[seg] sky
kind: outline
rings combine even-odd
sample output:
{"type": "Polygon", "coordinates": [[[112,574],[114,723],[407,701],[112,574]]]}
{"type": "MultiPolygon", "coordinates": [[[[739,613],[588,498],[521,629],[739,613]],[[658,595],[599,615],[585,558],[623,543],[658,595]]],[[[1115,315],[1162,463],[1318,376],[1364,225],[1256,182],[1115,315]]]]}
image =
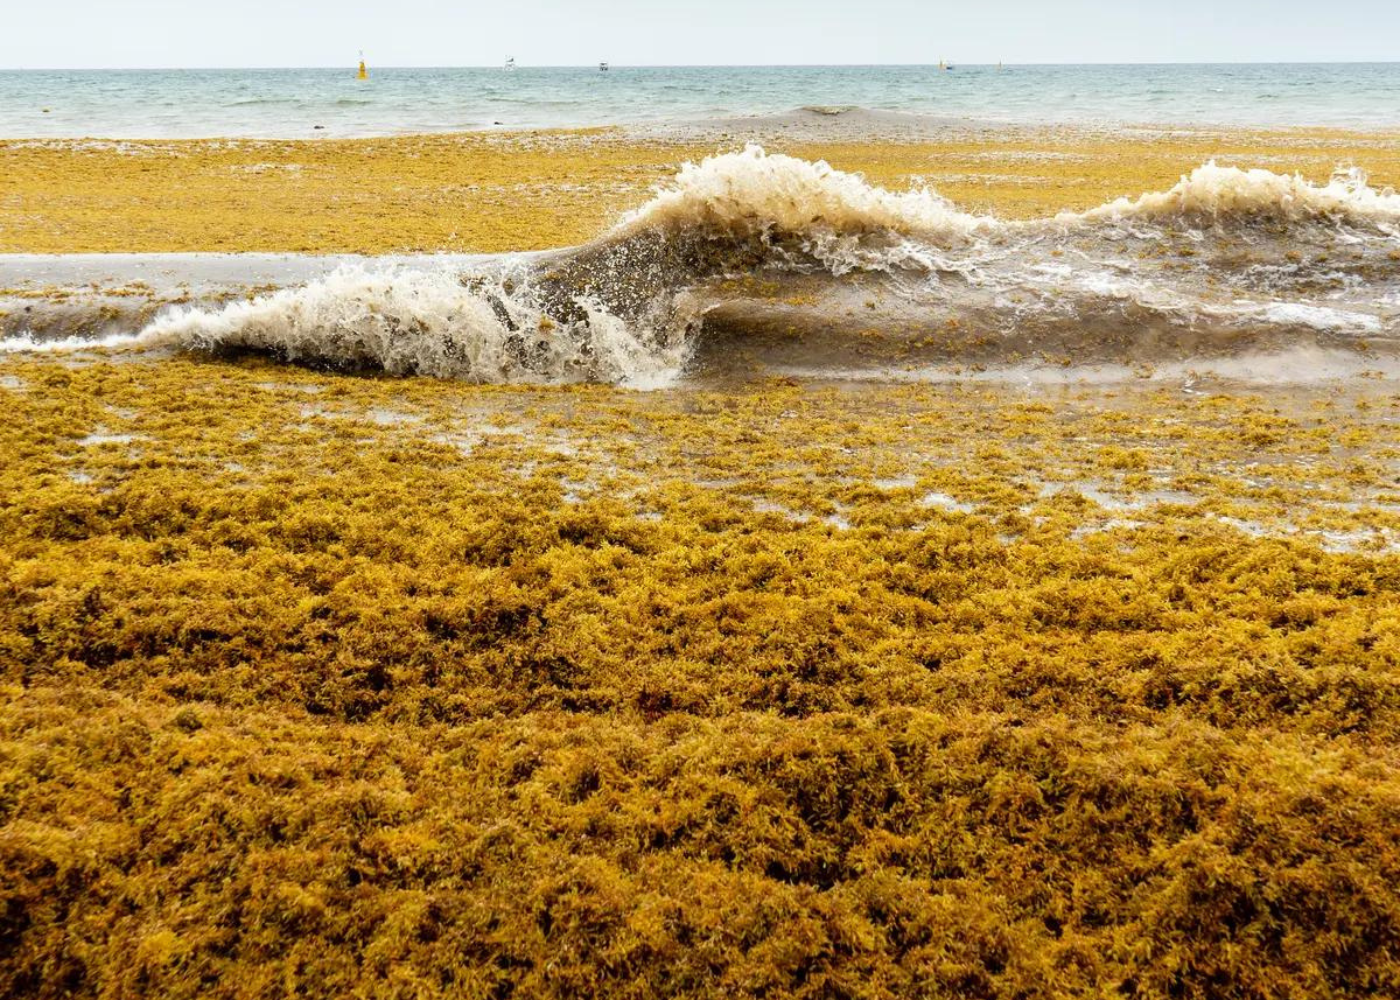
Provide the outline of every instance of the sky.
{"type": "Polygon", "coordinates": [[[17,0],[5,14],[0,37],[0,68],[302,67],[352,65],[362,48],[372,66],[495,66],[511,55],[522,65],[588,65],[605,59],[620,65],[927,64],[943,59],[966,63],[1389,61],[1400,59],[1400,0],[1020,0],[495,0],[223,0],[17,0]]]}

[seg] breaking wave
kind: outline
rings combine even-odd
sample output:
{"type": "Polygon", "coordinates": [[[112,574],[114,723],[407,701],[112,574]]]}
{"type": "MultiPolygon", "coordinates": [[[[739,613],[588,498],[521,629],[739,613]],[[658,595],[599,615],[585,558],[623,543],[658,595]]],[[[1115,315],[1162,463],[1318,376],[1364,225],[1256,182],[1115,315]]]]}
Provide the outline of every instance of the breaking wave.
{"type": "Polygon", "coordinates": [[[683,166],[670,187],[625,219],[612,238],[653,228],[680,230],[700,229],[713,236],[804,236],[815,240],[885,230],[939,243],[965,240],[979,233],[991,233],[1002,225],[993,217],[967,214],[928,187],[897,193],[867,184],[860,176],[836,170],[824,162],[811,162],[784,155],[769,155],[759,146],[749,146],[744,152],[719,156],[683,166]]]}
{"type": "Polygon", "coordinates": [[[1298,175],[1280,175],[1264,169],[1245,169],[1218,166],[1213,160],[1192,172],[1167,191],[1145,194],[1134,200],[1121,198],[1100,207],[1068,218],[1089,221],[1119,220],[1132,218],[1202,220],[1277,218],[1287,220],[1333,220],[1356,224],[1385,226],[1400,222],[1400,196],[1389,189],[1379,191],[1369,186],[1366,174],[1357,168],[1339,169],[1325,185],[1317,185],[1298,175]]]}
{"type": "Polygon", "coordinates": [[[29,310],[0,346],[10,352],[107,347],[266,351],[293,362],[482,381],[598,381],[657,386],[688,372],[751,368],[816,374],[1035,364],[1058,367],[1171,365],[1275,356],[1348,358],[1350,366],[1389,359],[1400,327],[1400,195],[1372,188],[1358,171],[1341,171],[1324,185],[1293,176],[1205,164],[1168,190],[1038,221],[1009,221],[965,212],[929,188],[892,193],[829,166],[751,148],[685,166],[667,188],[592,244],[545,254],[482,259],[464,267],[412,265],[343,267],[322,278],[229,305],[173,308],[137,327],[74,330],[73,310],[29,310]]]}
{"type": "Polygon", "coordinates": [[[527,380],[532,378],[640,381],[658,377],[678,366],[658,344],[583,295],[573,301],[579,314],[568,321],[554,320],[526,295],[515,294],[509,274],[465,278],[447,271],[374,270],[348,265],[319,280],[213,311],[193,310],[171,315],[148,326],[138,337],[142,346],[179,346],[197,349],[244,348],[272,351],[291,362],[327,363],[350,368],[375,368],[394,375],[416,374],[493,381],[527,380]]]}

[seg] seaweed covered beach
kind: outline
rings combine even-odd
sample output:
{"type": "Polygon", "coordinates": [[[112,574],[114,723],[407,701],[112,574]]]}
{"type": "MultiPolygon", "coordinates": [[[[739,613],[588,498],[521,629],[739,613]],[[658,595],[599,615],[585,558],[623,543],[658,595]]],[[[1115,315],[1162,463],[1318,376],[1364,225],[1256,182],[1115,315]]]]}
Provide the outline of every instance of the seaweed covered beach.
{"type": "Polygon", "coordinates": [[[667,182],[681,164],[756,140],[768,149],[862,174],[870,183],[897,190],[924,183],[968,209],[1016,219],[1092,208],[1116,197],[1163,189],[1207,160],[1326,180],[1339,165],[1359,164],[1379,188],[1400,182],[1400,149],[1392,132],[1335,129],[1101,128],[925,123],[852,111],[839,115],[812,113],[672,126],[305,141],[236,138],[204,140],[0,139],[0,253],[302,252],[311,253],[495,252],[550,249],[585,242],[667,182]]]}
{"type": "MultiPolygon", "coordinates": [[[[1397,267],[1384,186],[1397,161],[1379,137],[1201,134],[1135,145],[1132,137],[966,138],[959,144],[772,145],[807,162],[822,157],[899,193],[922,175],[961,206],[1023,220],[1165,189],[1208,158],[1305,176],[1268,204],[1234,196],[1212,215],[1130,216],[1044,257],[1047,269],[1110,245],[1156,269],[1153,288],[1190,289],[1201,260],[1257,295],[1311,295],[1358,319],[1355,331],[1301,308],[1230,312],[1228,334],[1271,352],[1258,330],[1347,353],[1348,367],[1254,367],[1184,354],[1203,322],[1153,300],[1095,299],[1094,329],[1148,329],[1179,354],[1081,367],[1074,342],[1042,339],[1079,322],[1047,307],[1040,341],[986,348],[993,311],[910,320],[907,268],[841,286],[841,350],[879,366],[788,371],[792,352],[820,343],[826,272],[773,273],[730,233],[706,294],[761,301],[761,321],[716,307],[686,328],[707,344],[653,392],[594,377],[542,378],[515,338],[500,348],[530,378],[433,377],[362,361],[367,315],[440,345],[421,290],[373,300],[348,320],[291,291],[226,294],[244,325],[238,341],[102,346],[120,312],[111,286],[90,316],[92,343],[26,341],[0,358],[0,995],[19,997],[1339,997],[1400,995],[1400,417],[1385,298],[1397,267]],[[341,355],[299,356],[257,310],[271,300],[308,330],[337,327],[341,355]],[[1320,187],[1348,159],[1371,173],[1370,187],[1320,187]]],[[[524,250],[590,241],[703,143],[590,134],[258,145],[1,143],[0,245],[9,252],[524,250]],[[414,185],[470,146],[496,166],[452,163],[462,189],[414,185]],[[328,205],[293,217],[276,206],[307,197],[328,205]],[[181,205],[218,189],[206,220],[181,205]]],[[[530,313],[503,292],[482,300],[511,334],[614,329],[556,291],[660,245],[690,264],[718,238],[605,243],[546,272],[530,313]]],[[[6,309],[69,308],[81,290],[38,282],[7,290],[6,309]]],[[[761,229],[787,262],[819,242],[806,218],[761,229]]],[[[863,260],[896,244],[863,220],[831,243],[863,260]]],[[[633,285],[599,285],[640,316],[633,285]]]]}

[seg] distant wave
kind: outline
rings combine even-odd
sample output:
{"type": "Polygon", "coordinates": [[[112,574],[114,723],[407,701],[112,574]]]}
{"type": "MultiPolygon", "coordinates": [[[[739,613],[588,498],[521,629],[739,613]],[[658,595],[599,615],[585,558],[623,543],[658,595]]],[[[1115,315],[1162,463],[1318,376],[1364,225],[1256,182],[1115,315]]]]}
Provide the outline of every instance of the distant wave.
{"type": "Polygon", "coordinates": [[[301,105],[309,108],[319,106],[345,107],[375,105],[376,101],[365,98],[342,98],[321,102],[311,99],[295,97],[260,97],[235,100],[225,103],[224,107],[245,107],[301,105]]]}

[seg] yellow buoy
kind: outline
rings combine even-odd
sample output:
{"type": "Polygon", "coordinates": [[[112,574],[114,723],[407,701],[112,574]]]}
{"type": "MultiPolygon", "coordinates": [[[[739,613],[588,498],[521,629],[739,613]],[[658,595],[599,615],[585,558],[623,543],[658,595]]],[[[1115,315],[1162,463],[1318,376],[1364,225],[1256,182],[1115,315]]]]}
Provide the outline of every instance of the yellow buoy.
{"type": "Polygon", "coordinates": [[[368,79],[368,71],[363,56],[362,51],[359,66],[357,78],[362,81],[368,79]]]}

